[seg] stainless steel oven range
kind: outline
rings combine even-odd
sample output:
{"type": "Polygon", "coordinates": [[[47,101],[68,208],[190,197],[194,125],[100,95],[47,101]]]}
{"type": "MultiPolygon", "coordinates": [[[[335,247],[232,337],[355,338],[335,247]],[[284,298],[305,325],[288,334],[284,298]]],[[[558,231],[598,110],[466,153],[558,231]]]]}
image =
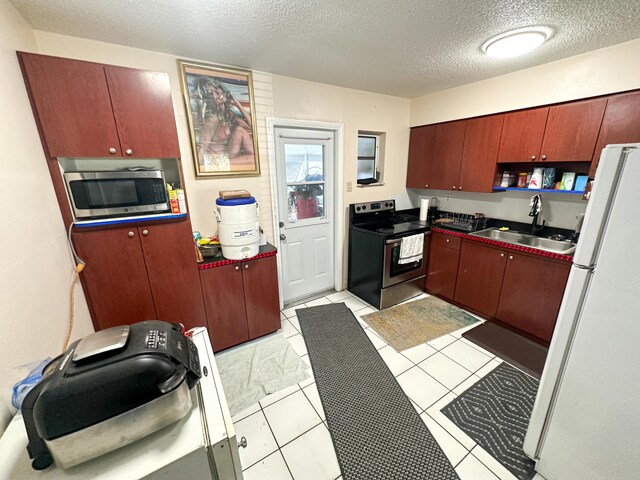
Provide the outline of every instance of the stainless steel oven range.
{"type": "Polygon", "coordinates": [[[380,309],[386,308],[418,295],[424,291],[424,287],[430,230],[426,223],[418,221],[416,216],[396,212],[394,199],[382,201],[351,204],[349,208],[349,255],[348,290],[370,304],[380,309]],[[412,235],[424,232],[425,238],[422,258],[417,261],[403,264],[399,263],[401,242],[403,237],[412,235]]]}

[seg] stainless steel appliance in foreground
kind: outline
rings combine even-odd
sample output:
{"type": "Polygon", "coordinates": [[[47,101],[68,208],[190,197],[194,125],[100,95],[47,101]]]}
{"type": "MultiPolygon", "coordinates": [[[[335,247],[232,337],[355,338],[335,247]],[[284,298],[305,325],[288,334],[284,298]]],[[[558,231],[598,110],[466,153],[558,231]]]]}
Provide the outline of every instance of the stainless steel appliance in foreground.
{"type": "Polygon", "coordinates": [[[638,380],[638,340],[640,336],[640,291],[638,280],[640,217],[640,144],[608,146],[603,150],[595,177],[595,181],[556,325],[524,444],[524,451],[536,461],[536,470],[548,480],[597,480],[604,479],[629,480],[638,478],[637,460],[640,449],[640,417],[637,412],[640,387],[638,380]]]}
{"type": "Polygon", "coordinates": [[[395,200],[351,204],[349,208],[349,257],[348,290],[354,294],[377,308],[386,308],[423,293],[426,273],[426,264],[430,232],[427,223],[418,221],[415,216],[395,212],[395,200]],[[407,263],[399,263],[402,238],[420,233],[425,234],[422,256],[419,260],[407,263]]]}
{"type": "MultiPolygon", "coordinates": [[[[191,406],[187,414],[179,420],[137,441],[109,453],[64,470],[55,465],[41,472],[34,472],[25,449],[28,441],[22,415],[18,412],[0,439],[0,450],[2,457],[0,464],[0,479],[24,480],[36,477],[46,480],[86,479],[99,480],[131,480],[182,479],[239,480],[243,478],[236,437],[206,327],[193,329],[191,338],[198,352],[202,376],[192,389],[188,390],[191,406]]],[[[241,444],[247,445],[243,437],[241,444]]]]}
{"type": "Polygon", "coordinates": [[[97,332],[71,344],[67,351],[46,366],[42,379],[25,397],[22,407],[22,413],[29,440],[27,449],[34,469],[41,470],[49,467],[53,461],[61,468],[69,468],[138,440],[182,418],[191,408],[190,390],[201,376],[198,352],[192,341],[181,333],[181,326],[161,321],[153,320],[126,326],[118,326],[97,332]]]}

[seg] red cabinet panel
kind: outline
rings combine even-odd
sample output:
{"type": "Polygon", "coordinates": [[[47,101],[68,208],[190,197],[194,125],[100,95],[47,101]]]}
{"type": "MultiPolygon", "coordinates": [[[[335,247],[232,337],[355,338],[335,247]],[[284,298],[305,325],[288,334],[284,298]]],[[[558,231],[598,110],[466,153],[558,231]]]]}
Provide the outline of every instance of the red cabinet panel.
{"type": "Polygon", "coordinates": [[[427,274],[425,287],[429,292],[448,299],[453,299],[456,284],[459,256],[460,238],[447,235],[436,232],[432,232],[428,257],[427,274]]]}
{"type": "Polygon", "coordinates": [[[456,190],[459,185],[460,171],[465,132],[467,120],[461,120],[459,121],[449,122],[436,125],[436,131],[432,169],[431,174],[432,178],[429,184],[429,188],[444,190],[456,190]]]}
{"type": "Polygon", "coordinates": [[[167,74],[113,66],[105,66],[106,75],[123,156],[142,158],[176,158],[180,156],[169,79],[167,74]]]}
{"type": "Polygon", "coordinates": [[[508,258],[503,280],[501,293],[496,315],[497,319],[520,330],[528,333],[548,343],[551,339],[564,292],[570,269],[570,264],[558,262],[542,258],[536,258],[520,254],[508,253],[508,258]]]}
{"type": "Polygon", "coordinates": [[[219,351],[244,342],[249,339],[246,310],[243,295],[243,281],[240,263],[200,271],[210,337],[214,351],[219,351]]]}
{"type": "Polygon", "coordinates": [[[616,95],[609,97],[607,103],[602,123],[594,151],[589,176],[594,177],[602,150],[607,144],[632,143],[636,143],[640,142],[640,91],[626,94],[616,95]]]}
{"type": "Polygon", "coordinates": [[[18,52],[18,56],[36,120],[38,124],[43,145],[49,157],[108,157],[112,155],[121,156],[121,151],[103,65],[61,58],[18,52]]]}
{"type": "Polygon", "coordinates": [[[141,239],[142,251],[144,258],[158,319],[170,322],[182,323],[188,328],[207,325],[198,270],[196,260],[190,222],[167,223],[138,227],[138,233],[141,239]]]}
{"type": "Polygon", "coordinates": [[[504,118],[503,114],[472,119],[467,121],[462,159],[462,164],[460,170],[459,190],[475,192],[492,192],[496,170],[496,162],[504,118]]]}
{"type": "Polygon", "coordinates": [[[74,233],[72,237],[77,253],[87,263],[80,276],[96,330],[157,318],[144,260],[141,251],[141,241],[136,227],[74,233]]]}
{"type": "Polygon", "coordinates": [[[589,100],[572,102],[550,107],[542,146],[540,151],[541,155],[540,160],[545,161],[576,161],[587,162],[591,161],[607,101],[605,97],[589,100]]]}
{"type": "Polygon", "coordinates": [[[543,107],[541,108],[529,109],[505,114],[497,161],[499,163],[523,162],[536,161],[539,159],[549,108],[543,107]]]}
{"type": "Polygon", "coordinates": [[[252,339],[278,330],[281,326],[279,310],[279,298],[277,276],[276,257],[273,256],[246,262],[242,264],[243,273],[244,295],[246,307],[249,336],[252,339]]]}
{"type": "Polygon", "coordinates": [[[428,125],[411,129],[410,136],[408,160],[407,182],[406,184],[408,188],[430,188],[429,186],[433,161],[433,152],[435,141],[436,125],[428,125]]]}
{"type": "Polygon", "coordinates": [[[495,316],[506,262],[506,256],[504,251],[471,241],[462,241],[454,300],[471,309],[491,317],[495,316]]]}

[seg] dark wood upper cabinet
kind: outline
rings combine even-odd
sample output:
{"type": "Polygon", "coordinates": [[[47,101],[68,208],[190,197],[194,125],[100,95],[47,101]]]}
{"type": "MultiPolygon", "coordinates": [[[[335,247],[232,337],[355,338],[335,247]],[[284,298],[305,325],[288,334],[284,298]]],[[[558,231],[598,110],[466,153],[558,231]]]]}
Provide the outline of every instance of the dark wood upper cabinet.
{"type": "Polygon", "coordinates": [[[408,188],[429,188],[433,158],[433,151],[435,143],[436,125],[427,125],[429,126],[416,127],[411,129],[410,134],[408,161],[407,180],[406,184],[408,188]]]}
{"type": "Polygon", "coordinates": [[[465,133],[459,184],[458,190],[477,192],[492,192],[494,180],[499,143],[503,125],[504,115],[496,115],[492,116],[481,117],[468,120],[465,133]]]}
{"type": "Polygon", "coordinates": [[[528,333],[548,343],[551,339],[564,292],[570,269],[570,264],[542,258],[538,258],[509,252],[496,317],[499,320],[520,330],[528,333]]]}
{"type": "Polygon", "coordinates": [[[18,57],[43,144],[49,157],[105,157],[122,155],[103,65],[69,59],[18,52],[18,57]]]}
{"type": "Polygon", "coordinates": [[[182,323],[188,328],[207,325],[195,252],[190,222],[182,221],[181,222],[157,224],[138,227],[142,250],[157,314],[157,318],[164,321],[182,323]]]}
{"type": "Polygon", "coordinates": [[[250,338],[256,338],[278,330],[281,326],[279,308],[279,295],[278,291],[276,257],[272,256],[242,263],[245,301],[247,316],[247,322],[250,338]]]}
{"type": "Polygon", "coordinates": [[[48,56],[17,52],[44,147],[49,158],[62,157],[120,157],[143,158],[176,158],[180,157],[169,79],[167,74],[48,56]]]}
{"type": "Polygon", "coordinates": [[[471,241],[462,241],[455,293],[455,301],[473,310],[490,317],[495,316],[498,304],[505,266],[507,258],[504,251],[471,241]]]}
{"type": "Polygon", "coordinates": [[[167,74],[113,66],[105,66],[106,75],[123,156],[138,158],[176,158],[180,156],[169,78],[167,74]]]}
{"type": "Polygon", "coordinates": [[[157,318],[144,260],[141,251],[141,240],[136,227],[74,233],[72,237],[77,253],[87,263],[80,276],[88,302],[95,329],[99,330],[119,325],[124,325],[157,318]]]}
{"type": "Polygon", "coordinates": [[[529,109],[505,114],[497,161],[499,163],[506,163],[535,161],[539,159],[547,118],[549,111],[549,107],[540,107],[542,108],[529,109]]]}
{"type": "Polygon", "coordinates": [[[543,141],[540,153],[540,161],[555,162],[574,161],[587,162],[591,161],[607,101],[606,97],[588,100],[572,102],[550,107],[543,141]]]}
{"type": "Polygon", "coordinates": [[[633,92],[631,93],[616,95],[609,97],[604,114],[602,124],[593,154],[591,168],[589,174],[590,177],[594,177],[602,150],[607,144],[632,143],[640,142],[640,92],[633,92]]]}
{"type": "Polygon", "coordinates": [[[460,171],[467,119],[458,121],[442,123],[436,125],[436,131],[433,158],[433,163],[431,169],[431,180],[429,183],[429,188],[441,190],[454,190],[458,188],[459,184],[460,171]]]}

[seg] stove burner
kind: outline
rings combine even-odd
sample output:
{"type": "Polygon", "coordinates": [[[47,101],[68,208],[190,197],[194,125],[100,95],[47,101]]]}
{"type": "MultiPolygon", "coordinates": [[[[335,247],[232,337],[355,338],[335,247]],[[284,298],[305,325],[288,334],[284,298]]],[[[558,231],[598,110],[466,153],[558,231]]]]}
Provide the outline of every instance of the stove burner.
{"type": "Polygon", "coordinates": [[[394,228],[380,228],[376,229],[377,234],[378,233],[387,234],[391,234],[395,232],[394,228]]]}

